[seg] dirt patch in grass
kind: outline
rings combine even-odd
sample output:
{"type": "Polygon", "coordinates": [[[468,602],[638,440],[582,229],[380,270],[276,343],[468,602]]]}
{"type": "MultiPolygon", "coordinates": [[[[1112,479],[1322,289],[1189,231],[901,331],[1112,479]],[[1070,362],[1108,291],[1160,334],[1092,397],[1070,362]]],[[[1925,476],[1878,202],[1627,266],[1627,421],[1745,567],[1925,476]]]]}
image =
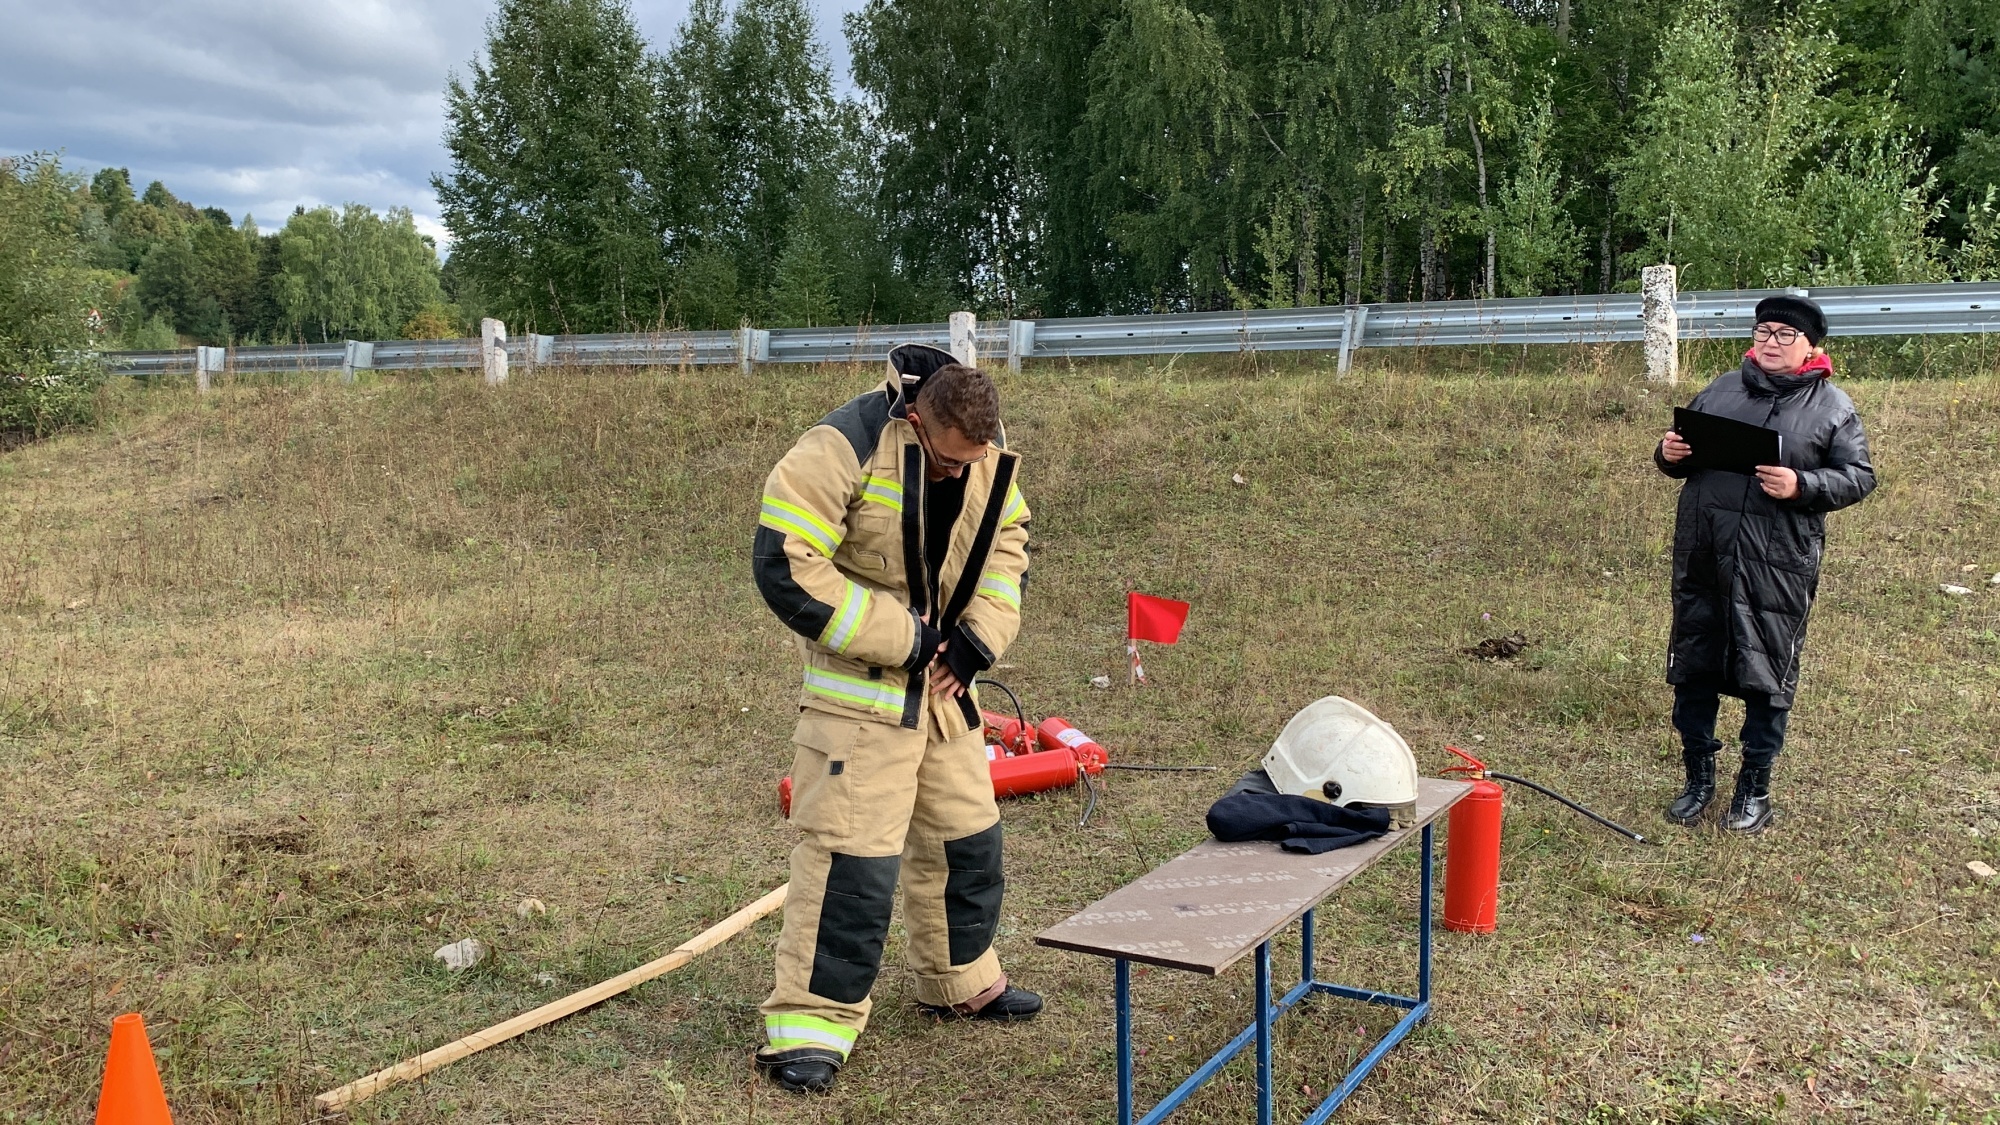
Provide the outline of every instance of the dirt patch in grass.
{"type": "MultiPolygon", "coordinates": [[[[747,380],[712,372],[540,372],[492,392],[463,377],[129,394],[112,426],[0,455],[0,1113],[19,1121],[88,1121],[110,1017],[146,1012],[179,1121],[299,1121],[315,1093],[651,958],[783,880],[791,835],[774,810],[798,682],[791,644],[750,587],[746,553],[760,479],[799,431],[875,378],[874,368],[771,368],[747,380]],[[487,965],[454,977],[428,954],[469,935],[498,951],[487,965]]],[[[1355,697],[1397,725],[1434,772],[1449,740],[1669,840],[1664,850],[1634,850],[1529,793],[1510,798],[1498,935],[1439,935],[1436,1016],[1382,1065],[1342,1113],[1346,1121],[1986,1120],[2000,1091],[1997,888],[1964,865],[2000,861],[2000,585],[2000,378],[1853,382],[1884,480],[1873,500],[1836,517],[1792,740],[1778,770],[1779,827],[1753,841],[1665,829],[1657,814],[1678,787],[1662,665],[1672,496],[1646,457],[1675,397],[1634,382],[1629,350],[1460,363],[1445,355],[1391,357],[1341,378],[1316,359],[1043,365],[1001,383],[1037,523],[1026,628],[1000,674],[1037,712],[1065,714],[1127,761],[1247,768],[1294,710],[1327,692],[1355,697]],[[1130,587],[1194,602],[1182,644],[1147,654],[1152,688],[1093,690],[1090,676],[1122,673],[1120,603],[1130,587]],[[1518,631],[1534,643],[1508,660],[1481,661],[1463,650],[1518,631]]],[[[939,1027],[919,1017],[903,970],[884,971],[874,1021],[832,1098],[792,1101],[750,1078],[774,921],[658,983],[360,1107],[360,1121],[1098,1121],[1111,1113],[1109,967],[1031,945],[1032,934],[1197,841],[1217,776],[1119,775],[1087,830],[1075,792],[1007,803],[1009,891],[999,946],[1015,978],[1049,997],[1044,1019],[1018,1029],[939,1027]]],[[[1247,1019],[1248,970],[1213,981],[1139,970],[1140,1098],[1148,1104],[1247,1019]]],[[[1397,856],[1322,912],[1324,974],[1354,983],[1405,987],[1414,973],[1414,854],[1397,856]]],[[[1381,1029],[1383,1013],[1328,1001],[1280,1034],[1280,1116],[1298,1117],[1381,1029]]],[[[1240,1061],[1175,1120],[1238,1120],[1251,1113],[1250,1070],[1240,1061]]]]}

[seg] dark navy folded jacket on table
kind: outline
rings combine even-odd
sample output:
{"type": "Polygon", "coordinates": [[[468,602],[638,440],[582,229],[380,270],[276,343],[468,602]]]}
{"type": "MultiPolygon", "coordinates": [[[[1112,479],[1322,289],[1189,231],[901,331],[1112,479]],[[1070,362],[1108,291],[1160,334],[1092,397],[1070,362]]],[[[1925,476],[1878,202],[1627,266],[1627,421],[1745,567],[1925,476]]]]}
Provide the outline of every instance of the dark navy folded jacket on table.
{"type": "Polygon", "coordinates": [[[1382,808],[1350,809],[1302,796],[1242,791],[1240,786],[1211,806],[1206,817],[1208,829],[1220,841],[1276,840],[1285,851],[1318,854],[1379,838],[1389,829],[1390,812],[1382,808]]]}

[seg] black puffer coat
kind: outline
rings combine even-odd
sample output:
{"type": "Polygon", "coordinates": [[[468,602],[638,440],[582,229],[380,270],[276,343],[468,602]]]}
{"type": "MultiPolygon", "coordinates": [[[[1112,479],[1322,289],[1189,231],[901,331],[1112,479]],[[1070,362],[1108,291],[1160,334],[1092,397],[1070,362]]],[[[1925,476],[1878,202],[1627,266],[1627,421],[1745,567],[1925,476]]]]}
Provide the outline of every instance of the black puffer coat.
{"type": "Polygon", "coordinates": [[[1673,550],[1673,626],[1667,673],[1668,683],[1715,682],[1729,695],[1768,695],[1772,706],[1789,708],[1797,684],[1800,653],[1822,561],[1825,513],[1858,503],[1876,487],[1864,429],[1848,396],[1824,378],[1795,376],[1774,379],[1746,358],[1739,372],[1720,377],[1694,398],[1690,408],[1776,429],[1783,434],[1783,463],[1798,472],[1801,493],[1791,500],[1777,501],[1763,492],[1756,477],[1720,471],[1690,470],[1668,463],[1656,447],[1654,460],[1664,474],[1686,480],[1679,499],[1673,550]]]}

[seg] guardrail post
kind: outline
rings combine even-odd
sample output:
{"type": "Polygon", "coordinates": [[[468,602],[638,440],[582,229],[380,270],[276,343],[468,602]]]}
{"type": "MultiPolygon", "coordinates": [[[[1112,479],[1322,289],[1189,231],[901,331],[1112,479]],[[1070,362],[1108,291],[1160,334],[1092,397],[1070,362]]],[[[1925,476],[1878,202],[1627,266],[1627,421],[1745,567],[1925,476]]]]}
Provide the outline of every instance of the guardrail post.
{"type": "Polygon", "coordinates": [[[949,350],[958,362],[967,366],[977,366],[976,316],[967,310],[950,313],[949,322],[949,350]]]}
{"type": "Polygon", "coordinates": [[[756,363],[770,361],[770,330],[759,330],[745,324],[739,330],[736,340],[740,373],[748,376],[756,363]]]}
{"type": "Polygon", "coordinates": [[[355,381],[355,371],[361,369],[373,369],[373,360],[374,342],[347,340],[345,344],[345,353],[341,370],[341,382],[346,385],[352,385],[355,381]]]}
{"type": "Polygon", "coordinates": [[[1368,305],[1355,305],[1347,308],[1338,352],[1337,374],[1346,375],[1351,369],[1354,352],[1362,343],[1368,311],[1368,305]]]}
{"type": "Polygon", "coordinates": [[[481,347],[485,385],[494,386],[504,384],[508,376],[508,359],[504,346],[507,336],[505,325],[502,321],[488,317],[481,320],[481,347]]]}
{"type": "Polygon", "coordinates": [[[196,388],[198,393],[205,394],[211,389],[211,376],[223,371],[226,365],[226,347],[196,346],[195,351],[196,388]]]}
{"type": "Polygon", "coordinates": [[[530,333],[527,336],[527,359],[530,366],[539,366],[550,362],[553,354],[554,335],[530,333]]]}
{"type": "Polygon", "coordinates": [[[1009,320],[1008,325],[1008,337],[1007,367],[1010,372],[1017,373],[1021,370],[1022,361],[1033,354],[1036,322],[1029,320],[1009,320]]]}
{"type": "Polygon", "coordinates": [[[1647,381],[1674,384],[1678,379],[1678,320],[1676,307],[1677,287],[1677,268],[1670,264],[1645,267],[1642,271],[1642,311],[1647,381]]]}

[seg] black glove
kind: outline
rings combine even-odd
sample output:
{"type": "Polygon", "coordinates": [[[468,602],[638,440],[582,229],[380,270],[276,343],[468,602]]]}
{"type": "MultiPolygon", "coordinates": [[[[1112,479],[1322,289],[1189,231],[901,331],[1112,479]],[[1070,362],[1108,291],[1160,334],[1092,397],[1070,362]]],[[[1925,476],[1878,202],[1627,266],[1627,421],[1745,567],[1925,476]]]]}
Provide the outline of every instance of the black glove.
{"type": "Polygon", "coordinates": [[[913,650],[904,665],[905,669],[912,672],[922,671],[931,664],[944,640],[944,635],[937,629],[913,613],[913,619],[916,629],[913,650]]]}
{"type": "Polygon", "coordinates": [[[944,664],[960,685],[969,687],[979,673],[989,669],[994,661],[992,655],[971,631],[961,624],[954,627],[942,656],[944,664]]]}

